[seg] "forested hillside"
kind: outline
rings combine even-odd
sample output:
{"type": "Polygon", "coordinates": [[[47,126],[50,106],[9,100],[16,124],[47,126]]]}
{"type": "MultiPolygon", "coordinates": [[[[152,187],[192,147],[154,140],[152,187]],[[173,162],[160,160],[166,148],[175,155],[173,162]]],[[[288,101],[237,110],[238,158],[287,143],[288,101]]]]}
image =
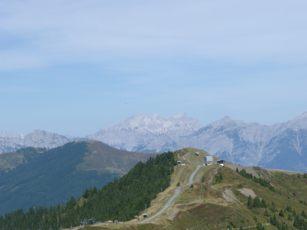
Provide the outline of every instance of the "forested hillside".
{"type": "Polygon", "coordinates": [[[175,162],[173,153],[166,153],[150,159],[145,163],[140,162],[123,177],[109,184],[101,189],[91,189],[86,191],[81,198],[77,199],[72,198],[64,205],[55,206],[50,208],[31,208],[27,213],[20,210],[6,215],[0,218],[0,229],[12,230],[27,229],[35,230],[36,229],[59,229],[63,227],[69,227],[79,225],[81,220],[91,218],[101,221],[109,220],[128,220],[139,214],[143,210],[150,205],[150,201],[155,198],[158,193],[168,187],[175,162]]]}
{"type": "Polygon", "coordinates": [[[30,148],[19,150],[14,153],[0,154],[0,215],[19,209],[26,209],[35,206],[43,206],[47,207],[64,203],[72,196],[76,197],[81,196],[84,191],[89,188],[94,187],[100,188],[110,182],[128,172],[134,165],[140,161],[144,161],[150,157],[147,155],[118,150],[100,142],[94,141],[88,142],[73,142],[57,148],[49,150],[37,149],[30,148]]]}
{"type": "Polygon", "coordinates": [[[46,151],[46,149],[40,148],[35,148],[30,147],[26,148],[20,149],[14,152],[12,152],[0,154],[0,174],[3,173],[10,171],[18,167],[19,166],[28,162],[46,151]]]}

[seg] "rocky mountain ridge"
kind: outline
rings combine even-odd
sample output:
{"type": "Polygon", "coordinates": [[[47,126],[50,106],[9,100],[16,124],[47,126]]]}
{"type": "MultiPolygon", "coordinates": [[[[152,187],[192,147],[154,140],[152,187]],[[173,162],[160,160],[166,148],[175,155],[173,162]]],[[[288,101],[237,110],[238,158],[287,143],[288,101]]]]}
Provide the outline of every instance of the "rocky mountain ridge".
{"type": "Polygon", "coordinates": [[[304,113],[299,116],[287,122],[271,125],[264,125],[256,123],[247,123],[242,121],[234,120],[229,117],[225,117],[206,126],[201,126],[196,120],[183,116],[164,118],[157,116],[136,116],[129,119],[114,126],[104,129],[89,137],[109,144],[118,148],[125,149],[132,151],[153,152],[160,152],[188,147],[200,148],[227,160],[245,165],[257,165],[265,167],[292,170],[307,171],[307,138],[307,113],[304,113]]]}
{"type": "Polygon", "coordinates": [[[182,136],[191,134],[196,131],[201,127],[200,123],[195,119],[182,115],[173,116],[173,117],[164,118],[157,115],[136,115],[138,116],[131,117],[120,123],[105,129],[101,130],[95,134],[88,136],[88,138],[105,142],[114,147],[131,151],[156,152],[161,152],[167,150],[172,150],[178,148],[176,141],[182,136]]]}
{"type": "MultiPolygon", "coordinates": [[[[242,121],[234,120],[229,117],[225,117],[208,125],[203,126],[195,119],[182,115],[165,118],[157,115],[138,115],[127,119],[115,125],[101,130],[94,134],[87,136],[86,138],[100,141],[117,148],[130,151],[156,153],[188,147],[200,148],[227,160],[245,165],[257,165],[265,167],[298,171],[307,171],[307,112],[295,118],[286,122],[272,125],[264,125],[256,123],[247,123],[242,121]]],[[[30,147],[51,148],[60,146],[72,140],[64,136],[44,131],[35,131],[32,133],[24,136],[20,135],[10,136],[0,135],[0,152],[11,151],[23,147],[30,147]]]]}
{"type": "Polygon", "coordinates": [[[34,130],[34,131],[25,135],[23,134],[14,134],[0,133],[0,153],[3,152],[11,152],[21,148],[29,147],[42,148],[53,148],[64,145],[65,144],[71,141],[72,141],[72,139],[67,137],[66,136],[42,130],[34,130]]]}

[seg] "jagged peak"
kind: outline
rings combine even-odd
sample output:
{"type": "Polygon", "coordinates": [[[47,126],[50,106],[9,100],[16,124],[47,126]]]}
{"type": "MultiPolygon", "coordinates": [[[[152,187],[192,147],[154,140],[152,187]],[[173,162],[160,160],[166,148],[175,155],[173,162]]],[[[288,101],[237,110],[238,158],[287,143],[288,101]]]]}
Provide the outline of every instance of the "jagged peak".
{"type": "Polygon", "coordinates": [[[63,136],[54,132],[50,132],[45,130],[37,129],[36,129],[31,132],[25,135],[25,136],[34,135],[52,135],[63,136]]]}
{"type": "Polygon", "coordinates": [[[216,128],[225,127],[242,126],[240,125],[246,124],[243,121],[235,120],[228,116],[224,116],[224,117],[211,123],[209,126],[216,128]]]}
{"type": "Polygon", "coordinates": [[[279,126],[282,130],[283,128],[298,129],[307,129],[307,112],[305,112],[303,113],[289,121],[285,123],[281,123],[279,126]]]}
{"type": "Polygon", "coordinates": [[[185,114],[177,114],[173,116],[165,117],[161,116],[157,114],[137,114],[139,115],[132,116],[125,120],[107,129],[115,129],[113,128],[122,129],[134,129],[147,130],[153,132],[162,133],[166,132],[170,130],[175,130],[183,128],[187,129],[191,129],[195,130],[201,127],[199,121],[193,118],[189,117],[185,114]]]}

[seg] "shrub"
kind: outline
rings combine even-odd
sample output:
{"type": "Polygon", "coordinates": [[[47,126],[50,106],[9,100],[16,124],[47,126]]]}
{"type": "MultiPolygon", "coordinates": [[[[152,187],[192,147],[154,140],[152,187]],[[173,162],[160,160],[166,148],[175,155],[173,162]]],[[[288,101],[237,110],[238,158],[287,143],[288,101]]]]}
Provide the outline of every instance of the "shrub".
{"type": "Polygon", "coordinates": [[[249,195],[247,203],[247,207],[251,209],[254,208],[264,208],[268,207],[266,206],[266,202],[262,199],[258,198],[260,197],[255,197],[254,199],[250,196],[249,195]]]}
{"type": "Polygon", "coordinates": [[[222,182],[223,181],[223,177],[222,173],[218,173],[217,175],[216,173],[214,180],[214,184],[217,184],[222,182]]]}
{"type": "Polygon", "coordinates": [[[249,173],[247,173],[245,169],[240,170],[242,171],[236,170],[237,174],[238,173],[242,176],[255,182],[256,183],[260,184],[261,186],[269,188],[271,191],[275,191],[275,188],[270,184],[271,183],[265,180],[266,179],[256,177],[249,173]]]}

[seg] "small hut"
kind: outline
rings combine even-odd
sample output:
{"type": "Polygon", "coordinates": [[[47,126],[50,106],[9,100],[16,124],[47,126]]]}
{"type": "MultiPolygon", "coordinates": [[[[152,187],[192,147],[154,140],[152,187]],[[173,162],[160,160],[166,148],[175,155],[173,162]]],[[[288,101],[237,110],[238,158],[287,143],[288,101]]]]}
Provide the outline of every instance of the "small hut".
{"type": "Polygon", "coordinates": [[[204,159],[204,163],[205,165],[209,165],[213,164],[213,156],[207,155],[209,156],[205,156],[204,159]]]}

